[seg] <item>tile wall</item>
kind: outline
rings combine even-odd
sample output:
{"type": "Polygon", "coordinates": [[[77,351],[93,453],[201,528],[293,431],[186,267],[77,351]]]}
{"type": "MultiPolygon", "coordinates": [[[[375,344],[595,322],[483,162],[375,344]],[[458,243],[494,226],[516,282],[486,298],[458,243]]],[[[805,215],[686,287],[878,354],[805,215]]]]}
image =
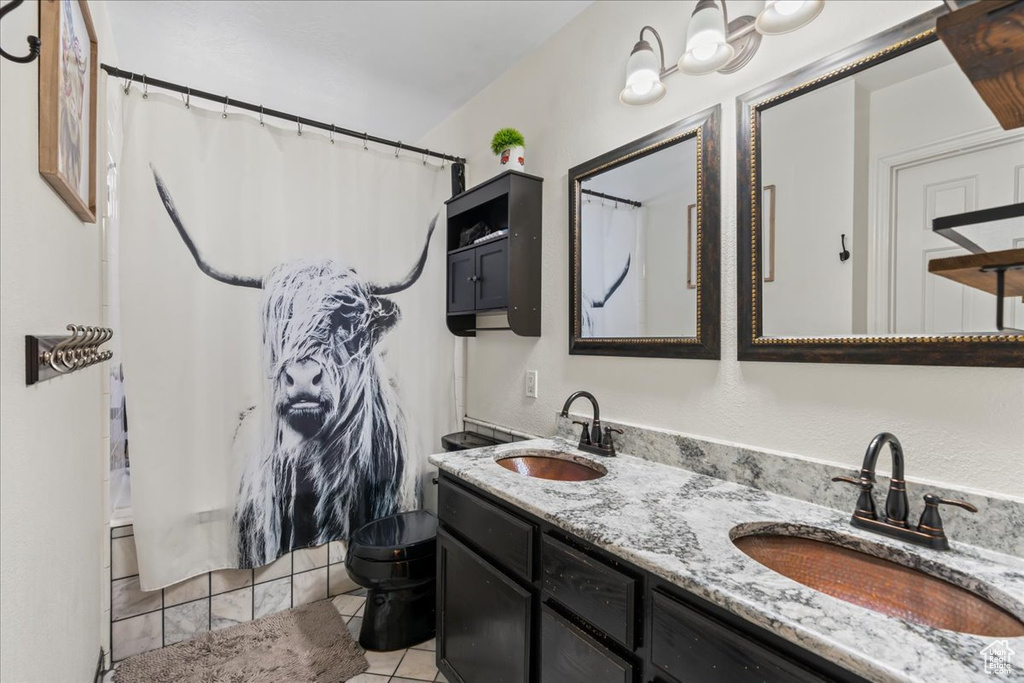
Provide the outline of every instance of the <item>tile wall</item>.
{"type": "Polygon", "coordinates": [[[110,645],[113,663],[129,656],[181,641],[203,632],[244,622],[296,606],[346,593],[358,587],[348,576],[344,566],[344,544],[337,542],[322,546],[295,551],[268,565],[255,569],[228,569],[206,573],[160,590],[148,592],[140,590],[133,529],[130,525],[110,528],[110,645]]]}

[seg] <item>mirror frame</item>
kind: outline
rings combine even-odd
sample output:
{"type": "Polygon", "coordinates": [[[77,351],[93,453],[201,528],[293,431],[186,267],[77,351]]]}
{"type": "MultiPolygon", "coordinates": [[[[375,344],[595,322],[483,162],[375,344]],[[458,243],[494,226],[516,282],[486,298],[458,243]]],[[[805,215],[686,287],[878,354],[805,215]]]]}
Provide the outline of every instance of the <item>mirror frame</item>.
{"type": "Polygon", "coordinates": [[[568,175],[569,203],[569,265],[570,269],[569,316],[569,354],[588,355],[707,359],[720,359],[720,224],[721,202],[720,167],[720,137],[721,105],[717,105],[571,168],[568,175]],[[697,140],[697,245],[696,284],[697,308],[696,335],[687,337],[583,337],[581,333],[581,231],[580,199],[582,182],[599,173],[613,169],[690,138],[697,140]]]}
{"type": "Polygon", "coordinates": [[[1024,367],[1024,334],[981,334],[856,337],[767,337],[763,335],[761,262],[759,244],[762,232],[754,229],[761,214],[761,114],[765,110],[936,41],[936,19],[949,11],[939,7],[748,92],[737,100],[737,163],[738,358],[742,361],[769,361],[967,366],[1024,367]]]}

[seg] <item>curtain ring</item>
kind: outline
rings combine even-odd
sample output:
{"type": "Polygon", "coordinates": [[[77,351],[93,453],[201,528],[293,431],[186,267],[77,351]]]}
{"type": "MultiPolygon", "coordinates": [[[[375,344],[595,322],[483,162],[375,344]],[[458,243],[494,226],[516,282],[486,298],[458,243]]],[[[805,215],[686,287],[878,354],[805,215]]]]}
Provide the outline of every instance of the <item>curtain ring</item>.
{"type": "Polygon", "coordinates": [[[130,90],[132,82],[131,78],[125,80],[124,91],[124,93],[126,96],[130,94],[130,90]]]}
{"type": "Polygon", "coordinates": [[[143,99],[148,99],[148,88],[147,77],[144,73],[143,76],[143,82],[144,86],[143,95],[143,99]]]}
{"type": "Polygon", "coordinates": [[[225,95],[222,114],[222,119],[227,119],[227,107],[229,100],[230,99],[226,96],[225,95]]]}
{"type": "Polygon", "coordinates": [[[430,149],[426,150],[423,156],[422,163],[425,167],[427,163],[427,158],[429,154],[429,150],[430,149]]]}
{"type": "Polygon", "coordinates": [[[298,135],[300,138],[302,135],[302,125],[301,121],[297,116],[296,119],[298,135]]]}
{"type": "Polygon", "coordinates": [[[367,141],[368,137],[368,133],[364,132],[364,143],[363,147],[364,151],[368,151],[367,141]]]}
{"type": "Polygon", "coordinates": [[[332,145],[335,144],[334,135],[335,129],[335,125],[333,124],[331,125],[330,138],[330,142],[332,145]]]}
{"type": "Polygon", "coordinates": [[[259,122],[261,127],[265,127],[264,120],[264,109],[263,105],[260,105],[259,116],[259,122]]]}
{"type": "Polygon", "coordinates": [[[400,152],[402,148],[402,142],[398,141],[395,152],[395,158],[398,158],[400,152]]]}
{"type": "Polygon", "coordinates": [[[190,109],[190,88],[186,88],[186,94],[182,98],[185,105],[186,109],[190,109]]]}

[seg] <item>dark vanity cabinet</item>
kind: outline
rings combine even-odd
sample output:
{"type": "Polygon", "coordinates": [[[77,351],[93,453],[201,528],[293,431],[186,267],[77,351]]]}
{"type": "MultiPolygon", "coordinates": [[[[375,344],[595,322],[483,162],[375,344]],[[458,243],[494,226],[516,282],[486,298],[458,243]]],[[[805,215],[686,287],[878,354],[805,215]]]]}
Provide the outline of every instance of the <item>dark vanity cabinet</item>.
{"type": "Polygon", "coordinates": [[[862,680],[843,669],[599,549],[444,472],[440,475],[438,495],[438,621],[436,654],[438,667],[451,683],[714,683],[725,681],[766,683],[862,680]]]}
{"type": "Polygon", "coordinates": [[[509,329],[521,336],[540,336],[541,302],[541,236],[542,178],[514,171],[507,171],[448,200],[446,233],[448,256],[446,276],[447,318],[449,330],[460,336],[475,336],[477,329],[509,329]],[[505,234],[474,244],[459,246],[462,234],[481,226],[493,232],[506,230],[505,234]],[[477,327],[477,314],[505,313],[509,327],[477,327]]]}

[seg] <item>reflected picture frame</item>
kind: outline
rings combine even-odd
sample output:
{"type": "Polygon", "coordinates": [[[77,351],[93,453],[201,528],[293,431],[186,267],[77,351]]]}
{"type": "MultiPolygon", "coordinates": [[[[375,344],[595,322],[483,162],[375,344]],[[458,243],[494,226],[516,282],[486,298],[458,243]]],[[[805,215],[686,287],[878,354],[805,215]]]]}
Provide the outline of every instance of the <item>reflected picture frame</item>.
{"type": "Polygon", "coordinates": [[[738,357],[741,361],[1024,367],[1024,334],[973,334],[884,336],[772,337],[763,335],[763,286],[774,279],[774,265],[764,261],[765,254],[774,261],[774,250],[764,248],[768,233],[762,223],[766,187],[761,185],[761,115],[766,110],[936,41],[936,20],[949,10],[939,7],[748,92],[737,99],[737,259],[738,357]]]}
{"type": "MultiPolygon", "coordinates": [[[[720,155],[721,105],[716,105],[648,135],[619,147],[570,169],[568,176],[569,204],[569,355],[592,355],[703,359],[716,360],[720,358],[720,218],[721,214],[720,155]],[[584,337],[582,333],[582,268],[581,237],[582,183],[590,178],[689,139],[695,139],[697,150],[697,194],[695,242],[696,335],[681,337],[584,337]]],[[[683,271],[687,269],[687,253],[679,253],[678,263],[683,271]]],[[[679,226],[682,231],[688,230],[685,222],[679,226]]]]}
{"type": "Polygon", "coordinates": [[[38,162],[39,172],[83,222],[96,223],[96,177],[98,74],[98,42],[87,0],[41,0],[39,4],[40,37],[41,43],[39,59],[39,117],[38,162]]]}

